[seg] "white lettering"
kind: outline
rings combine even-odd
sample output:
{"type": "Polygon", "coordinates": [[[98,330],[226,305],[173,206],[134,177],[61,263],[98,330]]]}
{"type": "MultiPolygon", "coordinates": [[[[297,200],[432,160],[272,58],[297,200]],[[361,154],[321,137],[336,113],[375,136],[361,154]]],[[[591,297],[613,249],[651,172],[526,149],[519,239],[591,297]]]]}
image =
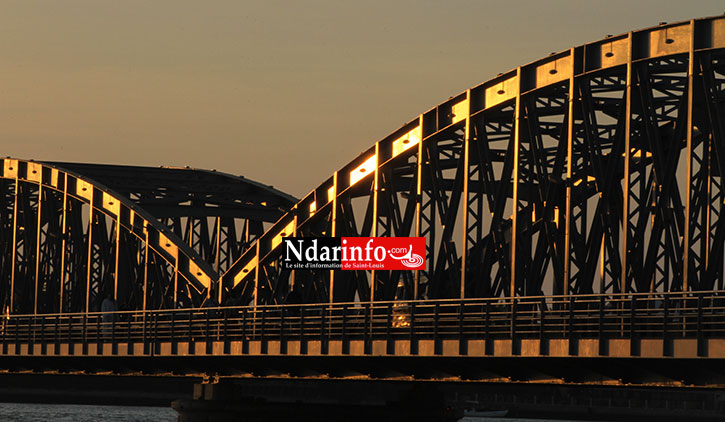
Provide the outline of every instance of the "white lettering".
{"type": "Polygon", "coordinates": [[[374,256],[376,261],[381,261],[385,260],[386,256],[386,252],[385,248],[381,246],[377,246],[374,251],[374,256]],[[380,257],[378,254],[380,251],[380,257]]]}
{"type": "Polygon", "coordinates": [[[286,256],[285,261],[291,261],[290,254],[291,251],[298,261],[302,261],[302,239],[298,240],[299,246],[299,250],[296,250],[294,246],[294,242],[291,240],[285,240],[286,246],[287,246],[286,251],[286,256]]]}

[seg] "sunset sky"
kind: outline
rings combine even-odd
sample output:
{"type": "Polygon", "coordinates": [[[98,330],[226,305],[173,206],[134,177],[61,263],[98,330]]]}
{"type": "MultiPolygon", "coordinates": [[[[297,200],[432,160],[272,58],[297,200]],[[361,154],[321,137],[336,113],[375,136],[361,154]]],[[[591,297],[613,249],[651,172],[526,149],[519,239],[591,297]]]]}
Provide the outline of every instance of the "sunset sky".
{"type": "Polygon", "coordinates": [[[303,196],[341,166],[404,123],[451,96],[510,69],[564,49],[616,34],[669,22],[722,14],[725,10],[723,1],[672,2],[652,1],[396,1],[78,1],[0,1],[0,155],[27,159],[212,168],[262,181],[296,196],[303,196]]]}

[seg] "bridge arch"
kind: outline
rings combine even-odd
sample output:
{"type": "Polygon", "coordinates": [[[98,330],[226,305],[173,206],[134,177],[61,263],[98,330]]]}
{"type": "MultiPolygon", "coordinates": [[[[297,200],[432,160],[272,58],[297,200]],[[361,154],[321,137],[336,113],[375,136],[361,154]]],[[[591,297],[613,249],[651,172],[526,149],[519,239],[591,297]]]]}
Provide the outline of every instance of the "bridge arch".
{"type": "Polygon", "coordinates": [[[48,163],[6,158],[0,160],[0,192],[2,196],[0,215],[0,299],[4,313],[54,313],[97,311],[105,294],[112,294],[121,308],[133,310],[199,306],[218,299],[215,281],[226,264],[220,263],[222,257],[229,263],[243,252],[248,245],[240,242],[235,230],[243,229],[242,239],[249,242],[263,232],[263,224],[276,220],[294,201],[292,197],[253,181],[225,174],[191,169],[150,168],[66,163],[48,163]],[[237,199],[223,205],[222,198],[224,192],[233,194],[237,199]],[[182,186],[186,196],[174,196],[174,189],[182,186]],[[207,226],[208,218],[216,219],[212,234],[207,226]],[[208,190],[203,197],[195,197],[205,186],[208,190]]]}
{"type": "Polygon", "coordinates": [[[284,303],[295,284],[306,302],[514,296],[552,294],[654,292],[723,289],[724,224],[719,218],[723,203],[722,176],[725,172],[725,141],[722,127],[725,78],[725,18],[715,16],[630,32],[559,52],[500,75],[451,98],[415,118],[357,156],[297,203],[222,275],[225,299],[237,303],[267,304],[284,303]],[[281,238],[289,236],[423,236],[427,242],[427,269],[419,271],[288,271],[279,267],[281,238]]]}

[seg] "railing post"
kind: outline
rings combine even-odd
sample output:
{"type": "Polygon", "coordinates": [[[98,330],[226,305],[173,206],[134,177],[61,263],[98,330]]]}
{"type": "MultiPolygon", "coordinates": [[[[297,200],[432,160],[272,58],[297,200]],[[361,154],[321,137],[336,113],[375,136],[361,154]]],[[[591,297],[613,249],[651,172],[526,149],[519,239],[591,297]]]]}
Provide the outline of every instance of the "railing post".
{"type": "Polygon", "coordinates": [[[576,338],[575,327],[575,296],[571,295],[569,299],[569,312],[568,331],[569,355],[574,356],[578,355],[578,339],[576,338]]]}
{"type": "Polygon", "coordinates": [[[395,354],[395,346],[392,334],[393,317],[392,316],[393,304],[389,302],[386,311],[386,317],[387,321],[386,326],[386,354],[391,355],[395,354]]]}
{"type": "Polygon", "coordinates": [[[539,353],[541,356],[545,356],[549,354],[549,345],[548,338],[546,334],[545,318],[546,316],[546,298],[541,297],[540,310],[539,333],[539,353]]]}
{"type": "Polygon", "coordinates": [[[193,311],[189,311],[188,314],[187,338],[187,354],[191,355],[195,354],[196,350],[195,341],[193,334],[193,321],[194,323],[193,315],[193,311]]]}
{"type": "Polygon", "coordinates": [[[410,352],[408,352],[412,355],[418,355],[418,342],[416,334],[416,303],[411,301],[410,308],[410,323],[409,332],[410,352]]]}
{"type": "Polygon", "coordinates": [[[69,315],[68,320],[67,336],[68,346],[68,353],[72,356],[75,352],[75,345],[73,339],[73,317],[69,315]]]}
{"type": "Polygon", "coordinates": [[[511,347],[512,355],[520,355],[520,340],[517,334],[517,301],[516,297],[511,297],[511,316],[510,327],[511,347]]]}
{"type": "Polygon", "coordinates": [[[665,294],[663,298],[663,334],[662,332],[663,340],[663,356],[673,356],[673,344],[669,328],[669,309],[670,295],[665,294]]]}
{"type": "Polygon", "coordinates": [[[116,355],[118,354],[116,338],[115,336],[116,322],[118,316],[115,312],[111,319],[111,353],[112,355],[116,355]]]}
{"type": "Polygon", "coordinates": [[[171,312],[170,325],[170,331],[171,353],[172,355],[176,355],[178,352],[178,343],[176,337],[175,330],[176,332],[175,322],[177,311],[175,310],[171,312]]]}
{"type": "Polygon", "coordinates": [[[280,315],[280,331],[279,333],[280,349],[279,353],[283,355],[287,355],[287,341],[285,329],[285,318],[286,308],[278,308],[280,315]]]}
{"type": "Polygon", "coordinates": [[[40,331],[41,353],[41,355],[46,355],[47,353],[46,347],[47,343],[45,336],[45,316],[41,316],[40,331]]]}
{"type": "Polygon", "coordinates": [[[630,333],[630,352],[631,356],[640,356],[640,345],[639,334],[637,330],[637,323],[636,319],[637,315],[637,297],[634,295],[632,295],[631,300],[630,333]]]}
{"type": "Polygon", "coordinates": [[[370,303],[365,303],[365,313],[364,336],[364,352],[367,356],[372,354],[372,341],[371,337],[372,333],[372,308],[370,303]]]}
{"type": "Polygon", "coordinates": [[[229,311],[225,310],[223,316],[223,353],[226,354],[230,354],[231,350],[230,343],[228,335],[228,325],[229,321],[228,316],[229,311]]]}
{"type": "Polygon", "coordinates": [[[490,299],[486,299],[485,306],[484,313],[485,311],[484,324],[484,346],[486,355],[494,355],[494,344],[493,339],[490,332],[490,313],[491,303],[490,299]]]}
{"type": "Polygon", "coordinates": [[[442,343],[439,337],[439,323],[440,303],[436,302],[434,306],[434,324],[433,328],[434,352],[435,355],[442,355],[442,343]]]}
{"type": "Polygon", "coordinates": [[[8,352],[8,341],[7,336],[9,329],[10,321],[8,317],[2,316],[2,321],[0,324],[1,331],[0,333],[2,337],[2,354],[7,356],[8,352]]]}
{"type": "Polygon", "coordinates": [[[247,309],[246,307],[242,309],[242,331],[241,329],[242,335],[242,354],[244,355],[249,354],[249,342],[247,336],[247,309]]]}
{"type": "Polygon", "coordinates": [[[103,353],[103,342],[105,341],[104,337],[105,331],[105,324],[106,323],[102,324],[102,315],[98,314],[94,317],[96,317],[96,328],[97,332],[96,333],[96,353],[100,355],[103,353]]]}
{"type": "Polygon", "coordinates": [[[59,320],[60,316],[56,315],[54,319],[54,354],[59,356],[60,352],[60,339],[59,320]]]}
{"type": "Polygon", "coordinates": [[[141,339],[143,347],[143,354],[145,355],[149,354],[149,348],[147,340],[147,317],[148,311],[144,310],[142,312],[142,337],[141,339]]]}
{"type": "Polygon", "coordinates": [[[327,313],[332,308],[324,306],[326,307],[321,307],[320,335],[320,342],[321,354],[325,355],[328,354],[328,342],[327,333],[325,329],[327,322],[327,317],[328,317],[327,313]]]}
{"type": "Polygon", "coordinates": [[[300,316],[299,327],[300,354],[305,355],[308,353],[307,342],[305,334],[305,315],[306,307],[301,305],[299,313],[300,316]]]}
{"type": "Polygon", "coordinates": [[[35,323],[35,318],[34,314],[32,317],[27,317],[27,342],[28,354],[30,355],[34,354],[34,343],[35,331],[34,327],[35,323]]]}
{"type": "Polygon", "coordinates": [[[703,294],[698,292],[697,301],[697,355],[700,357],[707,357],[708,353],[707,340],[705,334],[705,325],[703,319],[703,294]]]}
{"type": "Polygon", "coordinates": [[[599,339],[599,356],[607,356],[609,343],[606,335],[605,324],[605,297],[600,295],[599,308],[598,335],[599,339]]]}
{"type": "Polygon", "coordinates": [[[266,325],[267,308],[262,306],[261,311],[261,323],[259,333],[260,331],[260,339],[261,343],[260,346],[261,350],[261,354],[268,354],[268,348],[266,330],[266,325]]]}
{"type": "Polygon", "coordinates": [[[134,343],[132,339],[132,326],[135,321],[133,321],[137,318],[135,314],[128,316],[127,327],[126,325],[127,336],[126,341],[127,339],[127,354],[129,355],[133,355],[134,353],[134,343]]]}
{"type": "Polygon", "coordinates": [[[152,356],[160,353],[160,342],[158,330],[159,320],[160,313],[155,311],[153,321],[154,326],[153,329],[153,339],[152,356]]]}
{"type": "Polygon", "coordinates": [[[206,317],[205,320],[205,354],[212,354],[212,346],[211,329],[210,312],[212,311],[208,309],[204,312],[206,317]]]}
{"type": "Polygon", "coordinates": [[[459,304],[458,321],[458,337],[459,349],[458,351],[459,355],[467,355],[468,350],[467,347],[467,339],[464,333],[464,314],[465,310],[464,306],[464,302],[462,299],[459,304]]]}
{"type": "Polygon", "coordinates": [[[83,356],[88,354],[87,333],[87,318],[88,314],[84,313],[82,317],[82,352],[83,356]]]}
{"type": "Polygon", "coordinates": [[[342,354],[346,355],[350,353],[349,348],[349,339],[347,331],[347,319],[348,305],[344,304],[342,307],[342,331],[341,335],[342,347],[342,354]]]}

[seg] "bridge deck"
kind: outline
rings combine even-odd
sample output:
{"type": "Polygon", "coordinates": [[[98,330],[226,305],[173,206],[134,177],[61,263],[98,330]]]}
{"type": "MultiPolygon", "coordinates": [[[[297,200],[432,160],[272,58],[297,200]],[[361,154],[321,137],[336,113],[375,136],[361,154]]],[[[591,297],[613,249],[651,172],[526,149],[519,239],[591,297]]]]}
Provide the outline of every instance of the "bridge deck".
{"type": "Polygon", "coordinates": [[[106,356],[268,355],[281,356],[313,355],[391,356],[531,356],[725,358],[725,298],[717,292],[686,294],[587,295],[582,296],[455,300],[240,307],[129,312],[6,316],[3,320],[0,353],[6,356],[106,356]]]}

